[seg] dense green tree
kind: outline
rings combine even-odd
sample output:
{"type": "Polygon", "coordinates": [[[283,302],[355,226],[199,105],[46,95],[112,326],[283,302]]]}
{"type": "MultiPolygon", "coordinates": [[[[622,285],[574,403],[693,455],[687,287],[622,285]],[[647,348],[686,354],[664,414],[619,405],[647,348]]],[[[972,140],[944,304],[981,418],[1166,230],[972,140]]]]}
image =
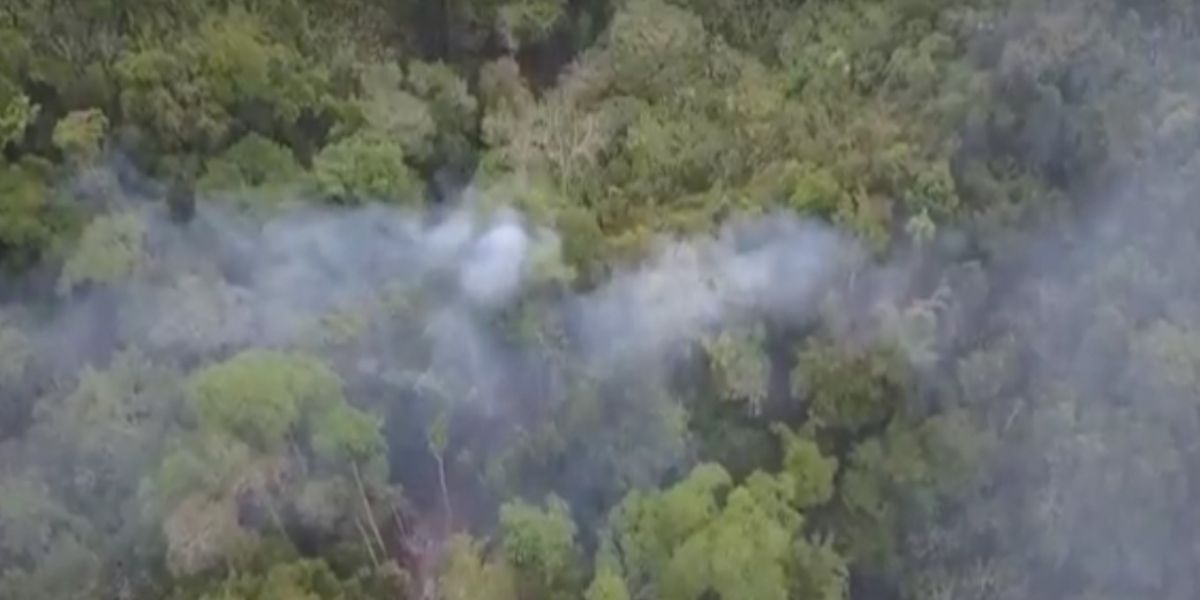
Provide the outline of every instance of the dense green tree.
{"type": "Polygon", "coordinates": [[[440,597],[446,600],[516,600],[517,596],[514,577],[510,567],[504,562],[495,563],[483,560],[478,542],[460,534],[449,539],[446,562],[439,580],[440,597]]]}
{"type": "Polygon", "coordinates": [[[32,166],[8,165],[0,167],[0,263],[10,271],[27,269],[54,250],[72,223],[68,211],[53,198],[51,192],[32,166]]]}
{"type": "Polygon", "coordinates": [[[378,522],[385,506],[393,500],[379,477],[384,468],[378,422],[345,403],[340,378],[317,360],[303,356],[269,351],[248,351],[192,375],[188,383],[189,402],[200,427],[165,456],[153,485],[153,500],[164,513],[163,532],[167,542],[169,567],[177,574],[195,574],[215,567],[223,562],[251,560],[266,547],[258,540],[263,534],[292,545],[292,527],[322,525],[333,529],[354,527],[363,546],[378,570],[387,551],[378,522]],[[248,504],[263,510],[261,525],[244,520],[248,504]],[[286,508],[293,507],[306,518],[298,525],[288,523],[286,508]],[[322,493],[330,485],[350,486],[350,495],[322,493]],[[332,519],[314,518],[331,510],[338,516],[332,519]]]}
{"type": "Polygon", "coordinates": [[[19,141],[27,127],[37,116],[37,106],[32,104],[27,96],[23,94],[17,94],[7,99],[0,116],[0,141],[4,144],[19,141]]]}
{"type": "Polygon", "coordinates": [[[290,150],[256,133],[250,133],[216,156],[205,163],[203,176],[198,183],[201,188],[215,192],[230,192],[234,199],[239,199],[244,195],[253,195],[252,191],[263,188],[281,193],[301,180],[301,170],[290,150]],[[279,191],[271,188],[285,188],[279,191]]]}
{"type": "Polygon", "coordinates": [[[406,204],[419,204],[422,200],[421,185],[405,162],[404,149],[395,141],[381,138],[369,133],[358,133],[327,146],[314,159],[314,178],[321,193],[337,202],[351,204],[371,200],[378,200],[406,204]]]}
{"type": "Polygon", "coordinates": [[[59,284],[61,290],[68,291],[77,286],[87,284],[116,285],[134,276],[143,265],[144,257],[142,245],[146,226],[138,214],[129,213],[109,215],[95,219],[82,232],[78,245],[64,263],[59,284]]]}
{"type": "Polygon", "coordinates": [[[575,527],[564,501],[554,496],[547,499],[545,511],[520,501],[506,504],[501,507],[499,516],[505,562],[514,570],[519,598],[550,598],[569,597],[577,588],[575,581],[578,558],[574,540],[575,527]]]}
{"type": "Polygon", "coordinates": [[[244,600],[264,600],[276,598],[293,598],[307,600],[367,600],[404,592],[406,584],[402,575],[395,571],[376,574],[359,574],[349,578],[340,578],[324,560],[298,559],[291,561],[281,561],[271,565],[264,570],[238,574],[195,590],[178,588],[170,598],[181,600],[192,599],[206,600],[212,598],[244,600]]]}
{"type": "Polygon", "coordinates": [[[107,133],[108,120],[102,111],[95,109],[71,112],[56,124],[53,135],[53,142],[71,161],[86,163],[96,159],[103,148],[102,144],[107,133]]]}
{"type": "MultiPolygon", "coordinates": [[[[626,498],[613,512],[607,550],[621,566],[632,597],[648,594],[663,598],[696,599],[711,593],[723,598],[788,598],[793,580],[801,591],[825,598],[839,598],[845,595],[845,567],[836,554],[809,546],[803,535],[804,517],[798,508],[791,472],[778,478],[759,472],[749,477],[743,485],[733,486],[727,473],[717,465],[700,465],[686,479],[665,492],[646,496],[636,493],[626,498]]],[[[593,584],[597,594],[614,584],[597,582],[593,584]]]]}
{"type": "Polygon", "coordinates": [[[760,332],[754,332],[749,335],[741,336],[725,332],[705,344],[718,393],[726,400],[745,402],[755,411],[760,409],[767,396],[768,374],[768,359],[762,351],[762,336],[760,332]]]}
{"type": "Polygon", "coordinates": [[[431,159],[433,152],[433,140],[438,130],[428,104],[405,88],[404,73],[394,62],[368,66],[360,76],[364,90],[363,96],[358,103],[358,109],[364,122],[363,128],[373,135],[399,143],[407,156],[424,160],[431,159]]]}
{"type": "Polygon", "coordinates": [[[54,500],[47,486],[34,475],[6,476],[0,483],[0,497],[3,501],[0,511],[0,529],[4,534],[4,541],[0,549],[6,566],[0,573],[0,593],[10,597],[45,598],[85,598],[98,591],[98,577],[102,558],[86,546],[92,534],[81,520],[54,500]]]}
{"type": "Polygon", "coordinates": [[[883,423],[899,407],[889,406],[890,402],[902,399],[908,376],[903,358],[885,350],[867,354],[843,355],[838,348],[814,342],[811,346],[801,351],[792,374],[792,383],[798,396],[808,398],[811,417],[820,426],[852,431],[883,423]]]}

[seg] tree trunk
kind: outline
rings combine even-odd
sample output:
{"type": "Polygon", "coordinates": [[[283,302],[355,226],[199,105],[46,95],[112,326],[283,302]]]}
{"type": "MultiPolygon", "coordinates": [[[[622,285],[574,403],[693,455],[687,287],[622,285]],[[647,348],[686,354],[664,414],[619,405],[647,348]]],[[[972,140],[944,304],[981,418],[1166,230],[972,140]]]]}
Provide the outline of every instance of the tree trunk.
{"type": "Polygon", "coordinates": [[[380,563],[370,539],[359,518],[355,517],[354,522],[362,537],[364,545],[368,551],[370,557],[375,568],[379,569],[380,563]]]}
{"type": "Polygon", "coordinates": [[[452,519],[452,511],[449,499],[445,468],[443,459],[440,453],[435,453],[434,456],[438,467],[439,481],[442,499],[444,523],[443,524],[443,535],[448,537],[450,532],[452,519]]]}
{"type": "Polygon", "coordinates": [[[362,504],[370,528],[381,551],[386,555],[387,548],[382,539],[381,534],[374,517],[373,512],[365,493],[365,489],[362,482],[357,462],[353,462],[352,465],[355,479],[362,504]]]}
{"type": "Polygon", "coordinates": [[[264,502],[266,507],[275,525],[285,540],[294,548],[297,547],[286,530],[282,520],[274,505],[274,501],[270,498],[269,494],[266,494],[264,502]]]}

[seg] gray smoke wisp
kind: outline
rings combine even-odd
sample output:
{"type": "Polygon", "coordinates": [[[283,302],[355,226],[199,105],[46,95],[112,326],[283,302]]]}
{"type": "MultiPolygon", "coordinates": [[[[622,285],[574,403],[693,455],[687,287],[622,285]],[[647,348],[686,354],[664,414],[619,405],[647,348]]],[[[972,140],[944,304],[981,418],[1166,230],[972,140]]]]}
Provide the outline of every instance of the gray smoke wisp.
{"type": "MultiPolygon", "coordinates": [[[[650,485],[688,458],[682,406],[663,392],[671,364],[713,332],[761,319],[797,326],[816,317],[819,300],[841,268],[862,256],[855,244],[828,226],[783,213],[733,220],[710,235],[659,239],[643,260],[582,291],[567,280],[557,234],[513,210],[466,198],[456,207],[424,212],[382,205],[335,209],[302,208],[260,222],[232,215],[218,202],[202,203],[193,220],[184,226],[169,221],[157,202],[123,207],[116,214],[142,223],[138,266],[120,280],[60,286],[51,308],[35,312],[20,304],[2,309],[33,344],[33,361],[54,385],[68,391],[86,367],[104,369],[122,352],[134,349],[184,374],[252,347],[317,351],[343,375],[351,400],[403,421],[428,422],[431,402],[488,425],[469,434],[510,440],[466,443],[477,451],[510,446],[582,395],[594,394],[605,426],[580,447],[563,449],[564,481],[544,482],[567,496],[600,485],[650,485]]],[[[427,460],[420,430],[406,428],[395,447],[417,444],[414,457],[392,457],[402,471],[406,460],[427,460]]]]}
{"type": "MultiPolygon", "coordinates": [[[[481,364],[491,343],[480,327],[490,316],[512,307],[532,284],[535,251],[544,260],[557,260],[558,237],[551,231],[534,226],[514,211],[465,205],[436,216],[377,205],[338,211],[313,210],[284,215],[262,224],[239,221],[217,208],[204,208],[184,230],[145,210],[147,267],[128,282],[76,291],[60,312],[60,323],[95,317],[93,304],[101,298],[115,299],[121,326],[113,345],[132,343],[165,349],[179,347],[208,351],[256,345],[286,346],[295,342],[325,316],[359,306],[386,292],[417,294],[433,306],[424,329],[446,361],[455,355],[481,364]]],[[[588,363],[601,368],[653,360],[722,325],[759,318],[798,322],[811,317],[820,293],[838,267],[861,254],[849,240],[824,225],[781,214],[730,222],[710,238],[662,239],[648,259],[588,291],[560,295],[557,309],[569,314],[572,345],[588,363]]],[[[50,327],[64,336],[77,329],[73,326],[50,327]]],[[[103,346],[106,340],[94,340],[80,347],[103,346]]]]}
{"type": "Polygon", "coordinates": [[[795,325],[814,317],[821,294],[841,268],[862,258],[855,244],[828,226],[782,213],[732,220],[709,236],[660,239],[643,262],[620,270],[589,290],[577,291],[564,282],[546,282],[542,267],[561,263],[558,235],[511,209],[491,207],[467,196],[459,207],[423,212],[376,204],[353,208],[294,210],[262,222],[234,216],[216,202],[202,204],[193,221],[183,226],[169,222],[155,203],[127,207],[119,213],[143,223],[139,267],[121,281],[77,285],[59,293],[55,308],[25,326],[43,362],[68,381],[85,365],[104,366],[115,351],[135,347],[159,357],[192,365],[217,359],[248,347],[307,347],[333,323],[354,324],[376,344],[359,369],[373,374],[383,366],[412,380],[428,370],[456,383],[450,396],[466,396],[495,413],[495,397],[519,395],[543,369],[536,364],[547,359],[538,344],[514,338],[502,322],[533,297],[541,314],[561,322],[565,359],[603,379],[650,373],[702,337],[723,327],[760,319],[795,325]],[[399,317],[383,308],[397,303],[409,306],[399,317]],[[388,318],[406,321],[402,327],[385,326],[388,318]]]}
{"type": "Polygon", "coordinates": [[[861,255],[855,245],[829,227],[786,214],[775,214],[754,219],[744,219],[727,224],[712,239],[667,241],[642,265],[621,273],[597,289],[578,298],[581,342],[589,359],[607,364],[637,363],[660,356],[719,327],[760,318],[797,324],[812,317],[820,298],[840,266],[850,264],[861,255]]]}
{"type": "MultiPolygon", "coordinates": [[[[1167,419],[1189,446],[1195,437],[1194,396],[1146,375],[1168,368],[1190,377],[1196,328],[1195,209],[1181,192],[1162,199],[1161,213],[1146,214],[1120,197],[1055,244],[1053,232],[1030,231],[1006,264],[948,263],[937,256],[904,256],[873,262],[850,237],[825,224],[782,213],[733,219],[709,235],[660,239],[641,262],[625,266],[587,290],[578,290],[545,272],[562,272],[558,235],[515,211],[471,202],[432,213],[383,206],[301,210],[259,222],[232,216],[215,203],[205,204],[187,226],[171,225],[153,204],[124,209],[143,224],[140,266],[122,281],[69,287],[39,313],[15,305],[0,309],[0,325],[14,323],[33,343],[34,362],[50,366],[53,385],[69,391],[85,365],[103,369],[117,352],[133,347],[185,373],[249,347],[321,348],[351,389],[350,398],[412,422],[389,442],[429,461],[420,424],[430,422],[429,401],[471,415],[471,440],[456,447],[498,452],[534,435],[569,395],[595,394],[603,413],[585,440],[539,439],[532,452],[559,453],[558,480],[536,482],[572,500],[589,497],[607,481],[605,501],[612,503],[615,489],[654,484],[691,458],[679,431],[686,428],[679,400],[662,394],[665,367],[713,333],[757,322],[797,331],[817,322],[839,344],[896,335],[925,382],[962,390],[1001,435],[1025,427],[1041,437],[1013,445],[994,458],[1007,486],[1003,500],[1037,526],[1005,533],[995,550],[1066,547],[1085,560],[1106,561],[1106,533],[1089,526],[1105,515],[1134,512],[1148,503],[1140,491],[1154,491],[1154,477],[1137,487],[1110,485],[1110,472],[1132,474],[1178,449],[1161,425],[1167,419]],[[531,338],[523,329],[522,311],[534,311],[539,326],[558,323],[562,339],[531,338]],[[573,389],[555,370],[569,362],[594,389],[573,389]],[[878,326],[880,306],[904,313],[895,330],[878,326]],[[1071,389],[1088,393],[1084,402],[1062,392],[1071,389]],[[1150,433],[1133,437],[1130,422],[1150,433]]],[[[1159,562],[1185,541],[1127,523],[1118,533],[1159,562]]],[[[1146,517],[1163,526],[1185,508],[1169,505],[1146,517]]],[[[574,504],[572,513],[586,521],[608,508],[574,504]]],[[[1137,576],[1131,569],[1113,567],[1110,579],[1117,584],[1137,576]]]]}
{"type": "Polygon", "coordinates": [[[185,230],[146,210],[136,214],[146,223],[143,268],[127,281],[72,291],[49,322],[38,325],[68,346],[89,347],[134,344],[164,349],[181,348],[207,352],[253,345],[283,346],[293,343],[322,317],[371,298],[395,286],[426,286],[442,305],[475,311],[499,305],[520,289],[528,232],[509,215],[471,216],[460,210],[435,224],[424,224],[425,217],[380,206],[336,212],[310,211],[287,215],[261,225],[237,220],[216,209],[203,209],[185,230]],[[98,319],[97,303],[107,301],[120,316],[113,338],[76,343],[90,329],[79,322],[98,319]]]}

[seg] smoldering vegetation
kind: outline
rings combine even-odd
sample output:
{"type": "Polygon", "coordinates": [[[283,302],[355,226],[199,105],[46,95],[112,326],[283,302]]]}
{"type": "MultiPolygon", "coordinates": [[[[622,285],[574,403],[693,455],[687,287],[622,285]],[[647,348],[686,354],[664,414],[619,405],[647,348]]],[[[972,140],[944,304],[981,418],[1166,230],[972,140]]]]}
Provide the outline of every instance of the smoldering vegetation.
{"type": "MultiPolygon", "coordinates": [[[[511,210],[473,203],[427,215],[378,205],[346,210],[298,210],[256,223],[206,204],[186,226],[170,222],[156,205],[131,206],[105,219],[128,220],[131,232],[78,251],[119,253],[125,267],[115,276],[56,281],[50,309],[11,298],[5,308],[7,468],[36,465],[48,438],[21,434],[37,417],[20,412],[30,397],[65,393],[83,370],[105,370],[133,349],[162,366],[184,372],[253,347],[294,349],[327,357],[344,380],[352,402],[385,416],[393,478],[427,511],[436,512],[436,490],[421,423],[444,411],[457,415],[451,438],[461,460],[450,472],[460,517],[487,527],[492,488],[463,474],[487,468],[480,458],[513,458],[539,431],[585,383],[597,397],[598,427],[579,439],[554,441],[558,465],[508,482],[577,500],[577,515],[593,519],[627,487],[657,485],[695,459],[680,399],[662,392],[708,338],[755,325],[825,338],[852,348],[894,342],[915,369],[934,412],[966,404],[998,429],[976,434],[997,441],[1018,430],[1026,441],[991,454],[981,465],[1000,487],[979,489],[976,510],[995,511],[975,535],[996,536],[987,548],[957,549],[1033,586],[1035,571],[1007,562],[1026,544],[1064,561],[1102,561],[1115,586],[1134,574],[1125,553],[1138,552],[1149,563],[1166,566],[1190,539],[1176,523],[1188,509],[1161,495],[1186,478],[1196,419],[1186,390],[1197,297],[1188,243],[1196,243],[1195,211],[1186,200],[1189,176],[1132,182],[1097,203],[1092,214],[1067,227],[1032,228],[1015,242],[1023,249],[988,267],[962,258],[964,234],[948,235],[900,260],[874,260],[832,227],[782,214],[732,221],[707,239],[663,239],[644,262],[619,271],[590,290],[575,291],[559,255],[560,238],[511,210]],[[1153,189],[1161,212],[1147,214],[1133,199],[1153,189]],[[1110,516],[1137,516],[1134,525],[1110,516]]],[[[949,514],[937,518],[945,529],[981,527],[949,514]]]]}
{"type": "MultiPolygon", "coordinates": [[[[1200,432],[1192,386],[1195,368],[1198,283],[1191,255],[1197,242],[1196,165],[1159,154],[1157,158],[1089,198],[1089,205],[1069,222],[1045,223],[1018,237],[1004,260],[994,261],[988,274],[991,289],[961,330],[946,363],[958,387],[953,396],[987,418],[996,447],[985,464],[986,482],[958,516],[941,519],[973,543],[947,547],[947,556],[974,552],[987,557],[975,567],[1024,594],[1046,597],[1076,597],[1088,588],[1184,599],[1200,588],[1196,578],[1195,531],[1188,527],[1188,492],[1200,464],[1193,441],[1200,432]]],[[[979,593],[978,588],[962,585],[955,593],[979,593]]]]}
{"type": "MultiPolygon", "coordinates": [[[[574,287],[557,234],[510,209],[474,200],[427,214],[375,204],[358,208],[292,210],[265,220],[250,220],[205,203],[187,225],[170,221],[158,203],[131,205],[95,221],[56,282],[22,283],[50,303],[10,296],[4,308],[5,469],[71,479],[92,467],[55,448],[51,411],[33,403],[69,395],[80,382],[144,357],[158,367],[183,375],[251,348],[274,348],[322,357],[341,377],[351,403],[378,416],[387,437],[390,481],[401,487],[416,519],[440,519],[438,473],[429,448],[429,423],[450,414],[446,474],[455,527],[487,532],[504,494],[562,496],[580,523],[597,523],[624,491],[669,483],[708,452],[689,412],[703,402],[679,378],[712,381],[731,401],[759,403],[767,418],[812,417],[822,391],[805,384],[804,357],[762,351],[759,376],[770,380],[792,371],[782,391],[762,382],[722,381],[713,343],[759,336],[855,355],[892,347],[911,374],[902,411],[915,419],[951,414],[968,420],[972,429],[938,434],[949,440],[931,464],[971,457],[972,482],[917,532],[898,522],[913,568],[944,575],[954,593],[981,597],[980,582],[1001,577],[1012,590],[1068,590],[1080,576],[1128,589],[1192,589],[1186,494],[1200,422],[1192,402],[1200,290],[1192,266],[1198,216],[1188,197],[1196,175],[1187,167],[1127,181],[1072,223],[1034,224],[1011,238],[1003,261],[981,261],[981,239],[972,231],[949,232],[898,257],[872,256],[832,226],[782,213],[731,220],[706,238],[661,238],[644,261],[619,269],[587,290],[574,287]],[[73,271],[70,265],[91,260],[96,270],[73,271]],[[1137,201],[1149,196],[1157,203],[1150,213],[1137,201]]],[[[159,466],[155,456],[136,456],[136,469],[118,475],[131,482],[153,477],[159,466]]],[[[169,410],[188,422],[187,409],[177,403],[169,410]]],[[[149,402],[179,402],[172,392],[149,402]]],[[[875,378],[869,371],[838,376],[875,378]]]]}
{"type": "MultiPolygon", "coordinates": [[[[855,243],[828,225],[783,213],[733,220],[709,237],[659,239],[644,262],[623,268],[586,290],[573,285],[574,272],[563,262],[557,233],[529,221],[520,213],[466,192],[459,204],[423,212],[377,204],[354,208],[293,208],[259,220],[227,210],[225,201],[201,202],[186,224],[172,219],[154,184],[144,184],[85,228],[56,279],[34,276],[12,284],[2,314],[6,362],[5,469],[71,480],[97,467],[61,448],[57,410],[80,411],[73,427],[107,429],[114,417],[141,428],[145,410],[167,418],[155,436],[168,436],[174,414],[185,429],[194,417],[175,391],[140,399],[156,408],[122,406],[65,408],[76,387],[113,372],[113,394],[143,394],[136,364],[185,376],[250,349],[280,350],[321,357],[339,374],[351,403],[379,417],[389,445],[390,478],[429,520],[441,512],[436,469],[429,450],[429,422],[450,414],[450,494],[460,526],[489,528],[502,493],[555,494],[578,502],[579,517],[596,522],[623,491],[666,481],[695,461],[695,448],[688,443],[685,407],[667,391],[708,336],[765,320],[780,328],[800,330],[816,320],[825,291],[865,257],[855,243]]],[[[110,464],[129,487],[156,476],[159,458],[116,454],[107,459],[135,461],[133,470],[110,464]]],[[[101,503],[73,508],[87,514],[118,508],[101,503]]],[[[132,510],[138,499],[119,498],[120,510],[132,510]]],[[[111,187],[115,179],[90,172],[111,187]]]]}
{"type": "MultiPolygon", "coordinates": [[[[494,346],[497,332],[483,332],[530,301],[560,321],[571,360],[598,369],[661,363],[669,354],[728,324],[766,319],[798,326],[814,318],[823,292],[850,267],[863,264],[863,252],[848,238],[827,225],[783,213],[733,220],[709,238],[660,238],[644,262],[616,270],[609,279],[580,292],[572,287],[573,272],[562,261],[558,234],[529,222],[513,209],[467,202],[425,214],[379,204],[343,209],[297,209],[260,221],[238,216],[216,204],[203,205],[187,225],[171,222],[157,204],[131,205],[113,212],[91,227],[67,264],[81,265],[29,295],[47,303],[33,310],[21,296],[9,296],[7,323],[19,327],[36,349],[33,353],[65,373],[87,364],[102,364],[123,347],[138,346],[160,356],[187,360],[229,353],[248,346],[286,347],[316,342],[339,316],[379,317],[383,302],[420,304],[412,325],[443,349],[444,356],[489,354],[482,346],[494,346]]],[[[479,360],[496,363],[506,362],[497,355],[479,360]]],[[[19,283],[26,290],[39,284],[19,283]]]]}

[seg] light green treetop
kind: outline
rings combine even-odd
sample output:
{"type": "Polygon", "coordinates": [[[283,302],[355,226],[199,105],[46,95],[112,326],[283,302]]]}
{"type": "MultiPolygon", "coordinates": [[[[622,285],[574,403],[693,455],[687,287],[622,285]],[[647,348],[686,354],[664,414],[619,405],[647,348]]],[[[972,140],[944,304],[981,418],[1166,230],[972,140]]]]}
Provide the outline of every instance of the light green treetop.
{"type": "Polygon", "coordinates": [[[139,215],[132,213],[98,216],[84,230],[75,250],[64,263],[59,283],[59,291],[68,291],[82,284],[117,284],[135,275],[145,261],[142,245],[145,232],[145,223],[139,215]]]}

